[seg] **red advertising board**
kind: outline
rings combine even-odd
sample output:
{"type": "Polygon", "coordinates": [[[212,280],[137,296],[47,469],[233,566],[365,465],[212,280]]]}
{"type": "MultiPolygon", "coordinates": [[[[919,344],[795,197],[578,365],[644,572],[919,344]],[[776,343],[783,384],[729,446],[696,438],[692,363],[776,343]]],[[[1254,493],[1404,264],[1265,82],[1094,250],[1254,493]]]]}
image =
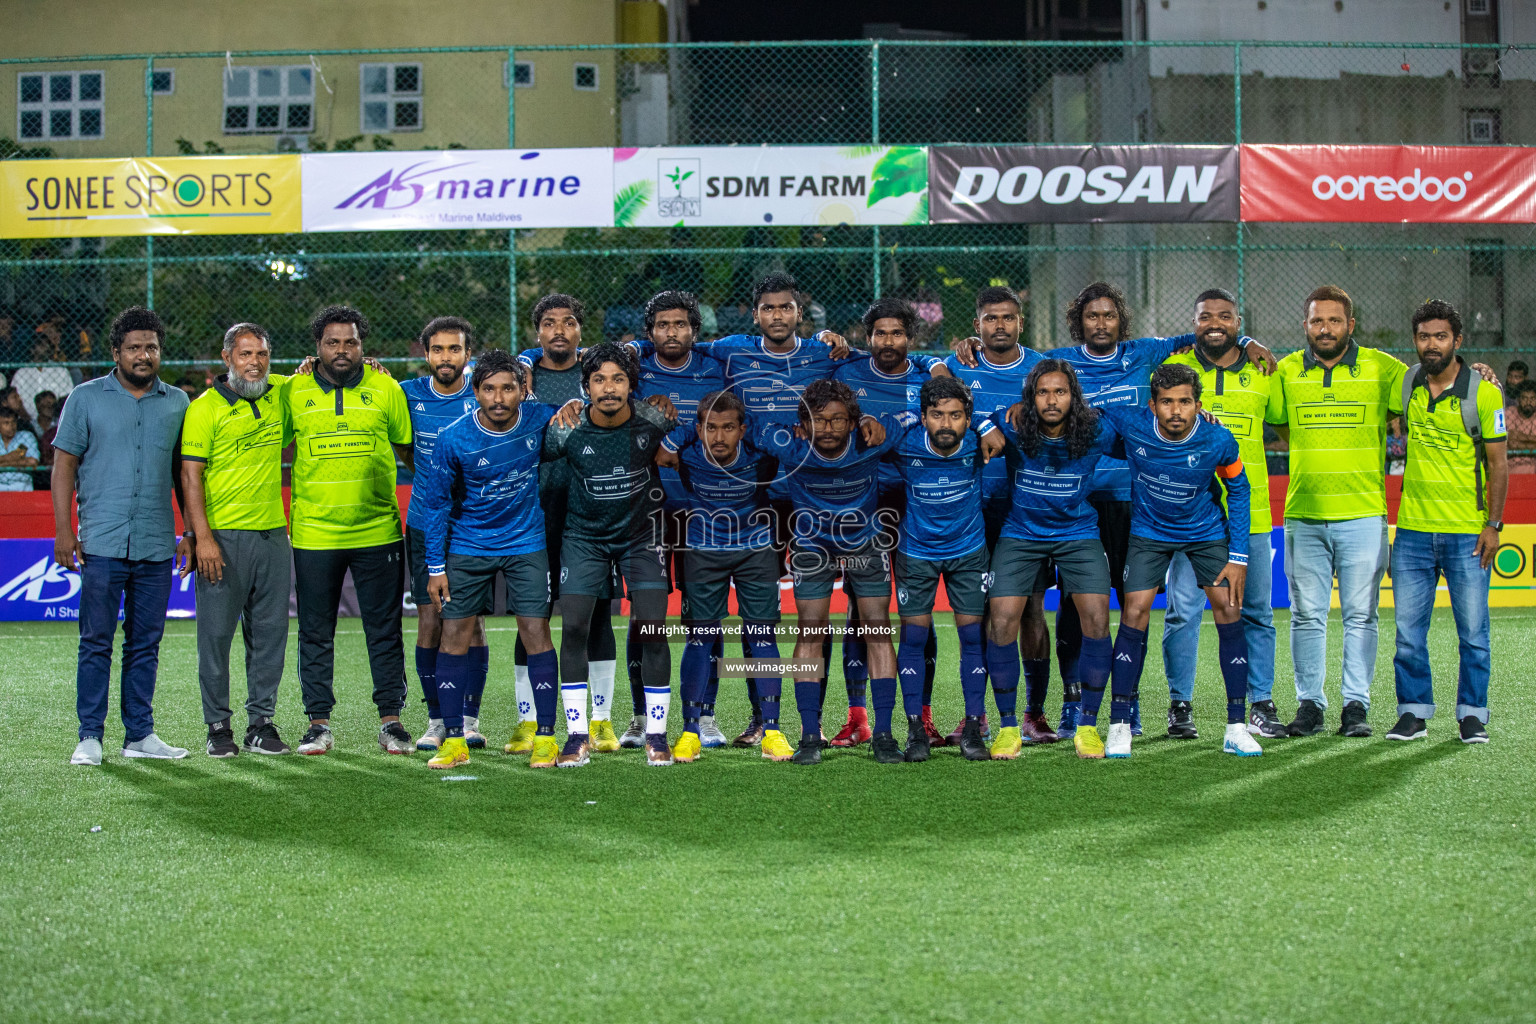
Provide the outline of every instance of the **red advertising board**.
{"type": "Polygon", "coordinates": [[[1428,222],[1529,223],[1536,219],[1536,148],[1500,147],[1280,145],[1242,145],[1240,158],[1241,214],[1242,221],[1299,222],[1428,222]]]}

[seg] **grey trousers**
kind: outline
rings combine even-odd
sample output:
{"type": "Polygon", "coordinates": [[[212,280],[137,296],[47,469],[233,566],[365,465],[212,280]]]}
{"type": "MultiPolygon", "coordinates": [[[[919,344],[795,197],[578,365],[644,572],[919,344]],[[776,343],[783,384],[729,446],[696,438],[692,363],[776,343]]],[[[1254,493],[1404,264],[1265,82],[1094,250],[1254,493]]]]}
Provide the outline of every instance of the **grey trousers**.
{"type": "Polygon", "coordinates": [[[212,724],[230,719],[230,649],[237,623],[242,628],[246,657],[247,697],[245,708],[251,720],[274,716],[276,695],[283,670],[289,627],[289,599],[292,559],[289,538],[284,530],[213,530],[225,562],[222,581],[213,584],[198,576],[196,583],[196,612],[199,677],[205,723],[212,724]]]}

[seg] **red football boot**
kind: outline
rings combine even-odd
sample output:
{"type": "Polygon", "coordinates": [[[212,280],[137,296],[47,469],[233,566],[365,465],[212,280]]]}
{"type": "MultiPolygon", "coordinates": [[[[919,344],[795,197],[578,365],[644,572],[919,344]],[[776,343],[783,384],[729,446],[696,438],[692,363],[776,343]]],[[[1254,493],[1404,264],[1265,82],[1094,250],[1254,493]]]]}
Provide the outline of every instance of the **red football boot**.
{"type": "MultiPolygon", "coordinates": [[[[921,715],[921,721],[930,746],[946,746],[949,741],[939,732],[934,724],[932,716],[932,709],[930,705],[923,705],[921,715]]],[[[958,743],[958,731],[957,729],[955,742],[958,743]]]]}
{"type": "Polygon", "coordinates": [[[863,707],[850,707],[845,725],[830,741],[831,746],[840,748],[858,746],[868,742],[872,736],[872,730],[869,723],[867,709],[863,707]]]}
{"type": "Polygon", "coordinates": [[[1052,728],[1047,718],[1041,713],[1026,713],[1019,717],[1021,736],[1022,742],[1026,744],[1045,744],[1057,742],[1060,737],[1052,728]]]}

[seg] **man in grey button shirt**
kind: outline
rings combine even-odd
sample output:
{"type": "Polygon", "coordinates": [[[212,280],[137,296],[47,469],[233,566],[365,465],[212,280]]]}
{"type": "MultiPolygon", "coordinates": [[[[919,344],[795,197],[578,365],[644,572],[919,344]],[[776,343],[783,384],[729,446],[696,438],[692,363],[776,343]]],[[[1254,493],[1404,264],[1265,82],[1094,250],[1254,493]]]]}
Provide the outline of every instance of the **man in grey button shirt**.
{"type": "Polygon", "coordinates": [[[180,503],[179,436],[189,397],[158,379],[165,325],[153,311],[133,306],[116,317],[109,332],[114,372],[73,389],[58,426],[51,486],[56,528],[55,559],[65,569],[78,569],[81,576],[77,686],[79,742],[70,763],[100,765],[109,692],[111,655],[120,602],[124,611],[124,644],[121,671],[121,714],[125,730],[123,757],[182,758],[188,751],[165,744],[155,735],[151,708],[168,600],[176,561],[191,561],[192,538],[177,540],[170,499],[173,490],[180,503]],[[77,497],[80,530],[77,538],[71,515],[71,497],[77,497]]]}

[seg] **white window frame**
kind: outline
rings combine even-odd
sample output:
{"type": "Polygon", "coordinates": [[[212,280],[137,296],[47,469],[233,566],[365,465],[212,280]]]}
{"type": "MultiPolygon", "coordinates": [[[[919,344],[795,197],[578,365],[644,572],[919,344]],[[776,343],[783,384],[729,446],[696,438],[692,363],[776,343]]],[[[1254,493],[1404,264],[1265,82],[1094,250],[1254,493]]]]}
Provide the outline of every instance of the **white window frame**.
{"type": "Polygon", "coordinates": [[[235,65],[223,73],[223,103],[221,109],[221,127],[224,135],[280,135],[309,134],[315,128],[315,74],[311,64],[296,65],[235,65]],[[279,93],[265,97],[258,95],[260,74],[265,71],[274,71],[278,73],[279,93]],[[308,122],[302,126],[290,126],[290,109],[294,106],[307,106],[309,111],[308,122]],[[228,110],[243,106],[247,112],[245,127],[231,127],[228,118],[228,110]],[[277,124],[259,125],[259,107],[278,107],[277,124]],[[308,83],[307,92],[291,91],[295,72],[302,72],[308,83]],[[249,89],[245,95],[231,94],[231,90],[244,74],[249,89]]]}
{"type": "Polygon", "coordinates": [[[94,140],[105,138],[105,72],[99,69],[81,69],[66,71],[32,71],[18,72],[16,136],[19,144],[27,145],[56,140],[94,140]],[[81,100],[80,95],[80,78],[88,75],[95,75],[99,84],[99,96],[92,100],[81,100]],[[70,78],[70,101],[51,100],[52,80],[61,77],[70,78]],[[41,81],[42,99],[32,102],[22,100],[24,79],[37,78],[41,81]],[[100,130],[94,134],[83,134],[80,130],[81,112],[96,111],[100,120],[100,130]],[[53,129],[53,113],[69,111],[70,131],[66,134],[54,134],[53,129]],[[41,115],[41,134],[29,135],[23,131],[24,118],[29,114],[41,115]]]}
{"type": "Polygon", "coordinates": [[[175,69],[156,67],[151,70],[150,90],[152,95],[157,96],[175,95],[175,69]],[[164,75],[169,76],[170,85],[167,89],[161,90],[153,88],[153,76],[164,75]]]}
{"type": "MultiPolygon", "coordinates": [[[[527,82],[515,82],[515,88],[533,88],[536,81],[536,70],[534,61],[516,60],[515,64],[518,69],[527,68],[527,82]]],[[[513,83],[513,77],[509,71],[509,63],[503,60],[503,83],[504,89],[513,83]]]]}
{"type": "Polygon", "coordinates": [[[359,131],[371,134],[386,134],[423,131],[424,125],[424,82],[422,65],[418,62],[388,62],[384,63],[363,63],[359,65],[359,131]],[[396,88],[396,71],[401,68],[415,68],[416,90],[400,90],[396,88]],[[417,113],[416,124],[403,126],[398,123],[398,112],[401,104],[414,104],[417,113]],[[369,126],[368,107],[380,104],[384,105],[386,127],[369,126]],[[380,69],[384,71],[386,90],[382,92],[368,92],[368,75],[380,69]]]}
{"type": "Polygon", "coordinates": [[[594,63],[578,62],[573,65],[573,87],[576,91],[593,92],[600,91],[600,66],[594,63]],[[579,79],[580,74],[583,69],[590,69],[592,74],[592,83],[589,87],[581,85],[579,79]]]}
{"type": "Polygon", "coordinates": [[[1466,14],[1470,16],[1488,16],[1491,12],[1491,5],[1490,0],[1466,0],[1466,14]]]}

